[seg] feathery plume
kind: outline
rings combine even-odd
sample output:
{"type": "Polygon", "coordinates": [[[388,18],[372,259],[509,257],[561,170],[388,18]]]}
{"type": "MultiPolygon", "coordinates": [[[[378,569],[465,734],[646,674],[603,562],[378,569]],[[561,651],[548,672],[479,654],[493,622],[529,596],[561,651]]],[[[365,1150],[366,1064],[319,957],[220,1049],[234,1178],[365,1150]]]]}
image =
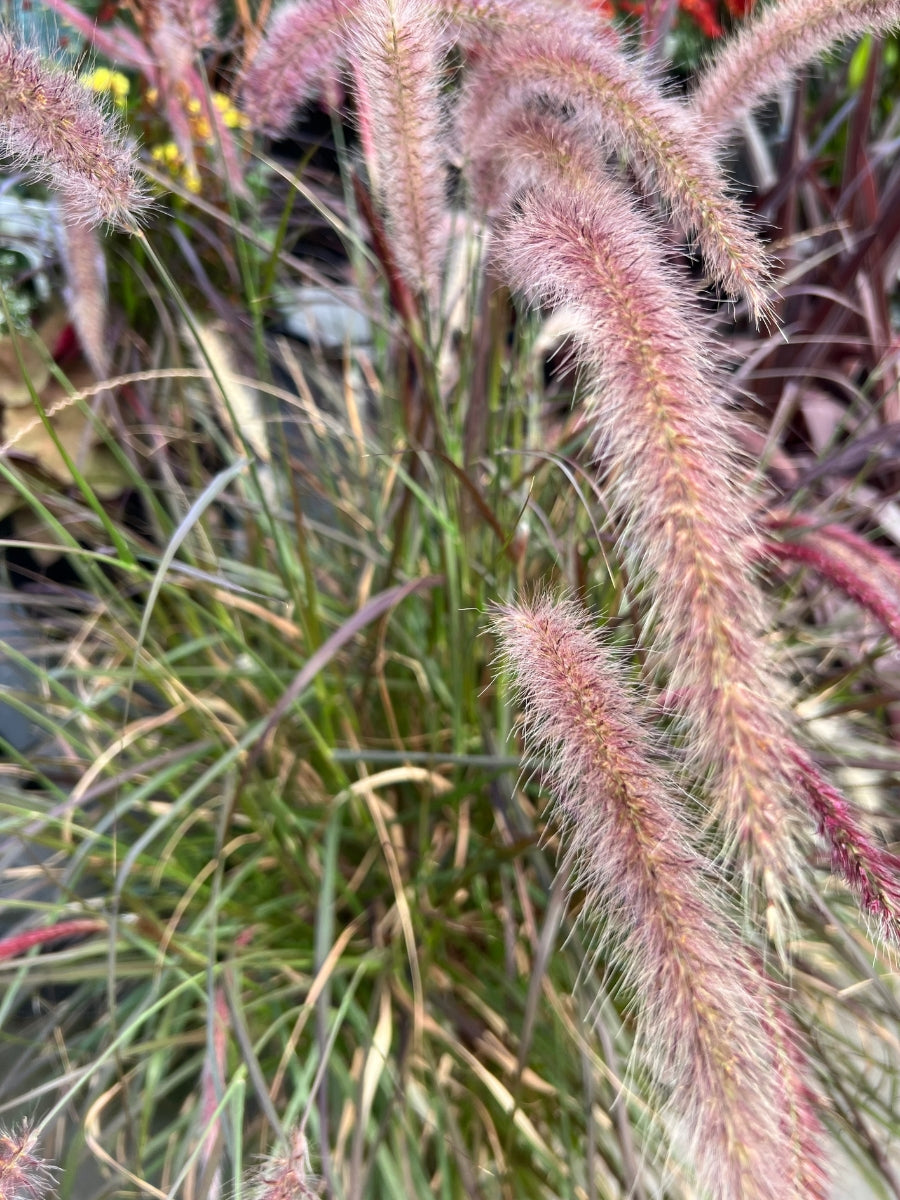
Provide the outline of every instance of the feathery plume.
{"type": "Polygon", "coordinates": [[[551,9],[539,0],[436,0],[436,6],[446,19],[454,41],[477,60],[503,35],[528,32],[538,35],[564,20],[568,34],[604,39],[617,47],[620,43],[615,25],[594,6],[581,4],[576,0],[555,0],[551,9]]]}
{"type": "Polygon", "coordinates": [[[150,10],[150,25],[149,38],[155,57],[161,68],[162,78],[171,86],[186,79],[191,69],[196,55],[216,41],[215,26],[218,8],[212,0],[157,0],[150,10]]]}
{"type": "Polygon", "coordinates": [[[867,564],[839,543],[830,540],[823,529],[808,533],[802,542],[792,540],[765,543],[765,551],[783,560],[809,566],[876,617],[896,642],[900,645],[900,608],[895,598],[884,592],[884,582],[867,564]]]}
{"type": "Polygon", "coordinates": [[[104,115],[92,93],[69,72],[47,68],[34,50],[17,45],[8,32],[0,29],[0,151],[34,174],[45,179],[65,198],[68,209],[82,221],[131,227],[146,204],[146,197],[138,182],[136,161],[111,117],[104,115]]]}
{"type": "Polygon", "coordinates": [[[700,118],[708,136],[722,138],[732,131],[742,116],[791,80],[796,71],[812,61],[837,42],[866,33],[883,34],[900,26],[900,0],[781,0],[777,3],[756,8],[755,13],[723,47],[701,78],[691,99],[690,107],[695,118],[700,118]]]}
{"type": "Polygon", "coordinates": [[[315,1200],[320,1194],[319,1181],[312,1175],[308,1145],[304,1134],[296,1129],[289,1132],[284,1153],[267,1158],[256,1172],[251,1193],[253,1200],[315,1200]]]}
{"type": "Polygon", "coordinates": [[[770,931],[783,944],[787,926],[789,880],[801,874],[785,745],[792,745],[778,683],[759,633],[765,626],[762,597],[750,573],[754,536],[750,524],[751,499],[745,473],[737,461],[704,342],[660,256],[658,241],[621,187],[591,175],[590,164],[572,131],[535,122],[531,129],[533,145],[542,134],[549,145],[541,184],[516,194],[512,215],[497,235],[499,264],[511,286],[531,299],[568,307],[583,360],[594,376],[588,402],[596,457],[606,463],[608,484],[631,568],[655,598],[649,621],[687,718],[689,765],[699,777],[709,776],[709,796],[727,837],[768,895],[770,931]]]}
{"type": "Polygon", "coordinates": [[[244,72],[238,88],[242,109],[255,129],[276,136],[289,129],[295,111],[325,88],[338,74],[344,46],[343,32],[345,25],[351,23],[357,6],[356,0],[293,0],[277,9],[255,55],[244,72]]]}
{"type": "Polygon", "coordinates": [[[66,277],[65,298],[68,313],[77,334],[82,351],[97,379],[101,380],[109,376],[109,349],[106,263],[101,242],[95,230],[77,222],[68,212],[68,204],[64,199],[60,204],[60,221],[56,231],[61,258],[66,277]]]}
{"type": "Polygon", "coordinates": [[[223,987],[219,985],[215,988],[211,1018],[211,1034],[204,1057],[201,1078],[201,1120],[207,1131],[201,1146],[199,1158],[201,1177],[209,1177],[209,1185],[206,1192],[207,1200],[219,1200],[222,1193],[222,1177],[221,1164],[217,1161],[210,1174],[210,1165],[222,1134],[223,1120],[218,1110],[227,1070],[227,1034],[230,1018],[227,1001],[223,987]]]}
{"type": "Polygon", "coordinates": [[[53,1190],[53,1176],[51,1168],[36,1154],[37,1138],[27,1125],[22,1125],[17,1132],[10,1133],[0,1130],[0,1200],[46,1200],[53,1190]]]}
{"type": "Polygon", "coordinates": [[[789,538],[766,542],[763,548],[768,554],[786,561],[807,565],[872,614],[900,646],[900,571],[891,556],[849,529],[835,524],[818,525],[812,519],[798,515],[769,517],[768,528],[789,534],[789,538]]]}
{"type": "MultiPolygon", "coordinates": [[[[772,1082],[781,1089],[783,1096],[782,1113],[783,1129],[794,1150],[791,1162],[793,1173],[791,1180],[795,1195],[806,1200],[830,1200],[832,1194],[829,1184],[827,1165],[823,1157],[825,1135],[819,1115],[825,1108],[825,1099],[813,1082],[801,1041],[801,1033],[787,1009],[776,997],[774,986],[770,983],[763,993],[763,1000],[766,1010],[763,1031],[767,1043],[771,1045],[775,1067],[772,1082]]],[[[763,976],[762,965],[754,960],[755,969],[763,976]]]]}
{"type": "Polygon", "coordinates": [[[693,236],[716,281],[731,296],[743,296],[757,320],[767,313],[768,259],[741,206],[727,194],[712,150],[698,137],[684,106],[665,98],[644,70],[630,61],[608,38],[588,38],[557,24],[501,38],[480,69],[472,72],[459,107],[460,142],[474,158],[482,154],[482,138],[498,102],[508,98],[524,109],[536,98],[560,112],[573,113],[612,150],[624,150],[651,194],[660,193],[678,223],[693,236]]]}
{"type": "Polygon", "coordinates": [[[218,16],[218,6],[215,0],[159,0],[159,12],[164,19],[182,31],[194,53],[215,44],[216,39],[216,24],[218,16]]]}
{"type": "Polygon", "coordinates": [[[627,987],[638,1008],[638,1053],[667,1094],[701,1181],[718,1200],[753,1200],[757,1197],[799,1200],[792,1117],[776,1069],[778,1057],[766,1035],[769,1016],[764,984],[702,883],[706,865],[691,846],[685,815],[654,754],[650,739],[636,716],[637,703],[582,610],[572,603],[539,599],[533,603],[501,607],[494,619],[501,654],[525,707],[525,739],[544,766],[562,825],[562,841],[576,868],[576,886],[584,888],[586,912],[592,923],[601,917],[606,945],[621,957],[627,987]]]}
{"type": "Polygon", "coordinates": [[[77,918],[66,921],[62,921],[44,928],[28,930],[0,939],[0,960],[18,958],[34,947],[63,939],[67,939],[85,934],[102,931],[108,928],[104,922],[91,918],[77,918]]]}
{"type": "Polygon", "coordinates": [[[432,10],[419,0],[361,0],[349,37],[348,48],[356,72],[364,82],[365,124],[374,145],[377,188],[391,238],[391,248],[402,275],[412,290],[434,302],[438,293],[445,238],[442,219],[445,208],[446,166],[440,93],[441,30],[432,10]]]}
{"type": "Polygon", "coordinates": [[[833,870],[842,877],[858,897],[867,916],[876,920],[882,937],[900,944],[900,858],[875,844],[861,824],[849,800],[825,779],[812,761],[799,750],[794,750],[792,760],[796,768],[796,785],[818,823],[819,831],[829,848],[833,870]]]}

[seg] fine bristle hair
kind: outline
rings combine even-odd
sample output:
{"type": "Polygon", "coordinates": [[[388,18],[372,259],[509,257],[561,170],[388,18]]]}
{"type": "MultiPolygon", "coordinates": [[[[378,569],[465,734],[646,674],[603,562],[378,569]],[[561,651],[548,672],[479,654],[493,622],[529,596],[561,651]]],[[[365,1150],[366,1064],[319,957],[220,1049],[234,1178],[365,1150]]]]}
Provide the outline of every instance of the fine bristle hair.
{"type": "MultiPolygon", "coordinates": [[[[686,752],[694,778],[706,779],[708,798],[730,850],[762,887],[767,899],[769,928],[782,946],[790,924],[789,888],[802,874],[790,770],[784,752],[792,743],[783,691],[760,632],[766,627],[765,605],[751,570],[756,540],[751,520],[752,494],[745,469],[736,455],[704,336],[690,316],[673,276],[662,262],[656,237],[621,187],[591,175],[578,144],[563,126],[550,131],[547,163],[541,183],[516,194],[511,213],[495,234],[498,266],[513,288],[534,302],[566,307],[572,318],[575,340],[590,381],[583,398],[595,456],[601,463],[631,572],[648,587],[653,642],[668,671],[668,685],[687,717],[686,752]]],[[[532,153],[541,129],[533,125],[532,153]]]]}
{"type": "Polygon", "coordinates": [[[796,785],[816,820],[820,834],[828,847],[832,868],[838,876],[842,877],[857,897],[863,912],[874,924],[873,932],[894,945],[900,944],[900,857],[875,843],[849,800],[823,776],[811,759],[797,750],[792,757],[796,772],[796,785]]]}
{"type": "Polygon", "coordinates": [[[640,717],[638,701],[583,610],[572,602],[542,598],[500,607],[492,618],[501,657],[524,709],[524,737],[552,794],[563,848],[573,865],[573,886],[584,891],[584,918],[597,929],[602,948],[622,971],[637,1014],[637,1053],[660,1088],[669,1095],[669,1115],[688,1150],[702,1185],[719,1200],[800,1200],[814,1194],[801,1186],[808,1174],[796,1157],[810,1150],[808,1137],[800,1138],[797,1088],[782,1084],[778,1069],[797,1050],[771,1038],[773,1003],[766,986],[703,881],[707,865],[693,847],[683,808],[657,759],[640,717]]]}
{"type": "Polygon", "coordinates": [[[38,1138],[26,1123],[13,1132],[0,1129],[0,1200],[45,1200],[54,1193],[54,1171],[38,1153],[38,1138]]]}
{"type": "Polygon", "coordinates": [[[421,0],[361,0],[348,33],[347,55],[353,64],[360,123],[375,161],[372,165],[378,199],[385,213],[391,248],[399,269],[413,294],[422,295],[433,305],[438,296],[444,251],[446,158],[441,90],[443,35],[433,9],[421,0]]]}
{"type": "Polygon", "coordinates": [[[12,159],[16,166],[47,182],[64,198],[70,219],[92,224],[102,223],[132,229],[148,202],[139,181],[137,161],[114,119],[103,110],[95,97],[71,72],[45,65],[35,50],[20,45],[8,31],[0,28],[0,152],[12,159]]]}
{"type": "Polygon", "coordinates": [[[97,379],[102,380],[108,376],[110,366],[108,322],[106,261],[99,236],[95,230],[69,218],[67,202],[61,201],[57,234],[62,264],[66,275],[65,300],[70,319],[75,328],[82,351],[97,379]]]}
{"type": "Polygon", "coordinates": [[[356,8],[355,0],[290,0],[277,9],[268,25],[263,39],[238,82],[241,107],[254,128],[275,137],[289,128],[296,110],[334,83],[340,72],[345,30],[356,8]]]}
{"type": "Polygon", "coordinates": [[[790,81],[797,71],[840,41],[867,33],[883,34],[900,27],[900,0],[779,0],[777,4],[759,5],[752,17],[727,40],[702,76],[691,98],[690,109],[695,129],[703,129],[709,137],[720,140],[731,132],[743,116],[790,81]]]}
{"type": "Polygon", "coordinates": [[[309,1149],[306,1138],[300,1130],[295,1129],[288,1132],[285,1145],[280,1150],[267,1157],[252,1174],[249,1181],[252,1200],[314,1200],[321,1195],[320,1183],[312,1173],[309,1149]]]}
{"type": "Polygon", "coordinates": [[[659,196],[681,227],[694,238],[714,279],[729,297],[744,297],[755,320],[768,318],[769,262],[747,214],[729,194],[710,147],[698,137],[683,105],[665,97],[640,64],[629,59],[608,39],[589,38],[556,26],[515,32],[500,40],[481,66],[469,75],[458,110],[459,141],[471,158],[481,157],[484,132],[492,127],[494,107],[508,98],[525,110],[537,100],[575,118],[610,151],[626,153],[649,196],[659,196]]]}

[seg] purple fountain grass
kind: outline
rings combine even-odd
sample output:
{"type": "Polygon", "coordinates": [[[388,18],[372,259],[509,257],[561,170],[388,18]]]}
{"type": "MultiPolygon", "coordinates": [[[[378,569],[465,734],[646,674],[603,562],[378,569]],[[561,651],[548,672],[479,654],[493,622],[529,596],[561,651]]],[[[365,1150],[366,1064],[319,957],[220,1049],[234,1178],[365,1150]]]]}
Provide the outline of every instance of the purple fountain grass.
{"type": "Polygon", "coordinates": [[[862,539],[835,525],[816,526],[814,522],[792,517],[780,527],[795,535],[788,540],[766,541],[764,548],[771,555],[785,561],[806,565],[840,589],[849,597],[871,613],[884,627],[896,643],[900,646],[900,597],[897,590],[896,565],[892,563],[894,576],[887,575],[878,557],[873,558],[867,551],[873,549],[862,539]]]}
{"type": "Polygon", "coordinates": [[[691,846],[686,816],[653,751],[651,740],[636,714],[639,706],[583,611],[572,602],[538,601],[500,608],[493,621],[501,652],[525,709],[525,740],[544,767],[562,827],[561,840],[575,867],[574,884],[585,892],[585,916],[599,927],[609,953],[618,957],[638,1012],[637,1051],[670,1099],[671,1109],[704,1186],[719,1200],[743,1200],[808,1197],[796,1182],[804,1176],[796,1154],[810,1150],[796,1132],[798,1116],[778,1073],[782,1051],[770,1038],[772,1002],[764,982],[702,883],[707,865],[691,846]]]}
{"type": "Polygon", "coordinates": [[[843,878],[859,898],[864,912],[877,923],[879,935],[896,944],[900,943],[900,857],[876,845],[861,824],[849,800],[825,779],[810,759],[799,750],[792,755],[796,770],[796,785],[817,820],[820,833],[830,849],[832,869],[843,878]]]}
{"type": "Polygon", "coordinates": [[[432,305],[437,300],[446,239],[445,228],[446,154],[441,96],[441,70],[444,41],[440,24],[432,8],[420,0],[361,0],[348,34],[348,53],[360,85],[357,101],[376,160],[372,165],[374,190],[385,213],[392,253],[402,276],[414,294],[423,295],[432,305]]]}
{"type": "Polygon", "coordinates": [[[61,259],[66,276],[65,298],[69,316],[75,328],[82,351],[97,379],[101,380],[109,376],[109,346],[106,261],[97,231],[69,218],[66,203],[62,202],[57,234],[61,259]]]}
{"type": "Polygon", "coordinates": [[[146,205],[146,197],[138,181],[137,161],[112,118],[104,113],[91,93],[70,72],[46,67],[34,50],[18,45],[7,31],[0,29],[0,151],[34,175],[45,179],[64,197],[69,213],[88,223],[104,222],[131,228],[146,205]]]}
{"type": "Polygon", "coordinates": [[[242,109],[256,129],[274,135],[283,134],[289,127],[295,111],[337,79],[343,57],[345,26],[351,21],[357,7],[357,0],[293,0],[277,10],[255,55],[244,71],[238,87],[242,109]]]}
{"type": "MultiPolygon", "coordinates": [[[[253,59],[245,68],[239,87],[243,110],[256,128],[275,136],[286,132],[297,109],[324,91],[337,78],[345,53],[345,30],[352,25],[360,0],[290,0],[278,8],[253,59]]],[[[564,15],[568,27],[591,37],[607,36],[619,44],[613,26],[597,12],[576,3],[560,0],[552,12],[538,0],[436,0],[422,9],[427,21],[439,19],[446,34],[442,42],[446,51],[457,43],[471,53],[480,54],[502,33],[542,28],[564,15]]]]}
{"type": "MultiPolygon", "coordinates": [[[[215,27],[219,9],[214,0],[157,0],[152,9],[149,39],[156,61],[160,65],[162,81],[170,87],[187,79],[198,53],[216,43],[215,27]]],[[[191,143],[183,137],[177,139],[183,155],[193,159],[191,143]]]]}
{"type": "Polygon", "coordinates": [[[0,1130],[0,1200],[46,1200],[54,1190],[53,1172],[37,1153],[37,1138],[26,1124],[13,1134],[0,1130]]]}
{"type": "MultiPolygon", "coordinates": [[[[772,1082],[781,1089],[784,1098],[781,1106],[783,1129],[794,1149],[791,1165],[793,1170],[792,1182],[796,1196],[812,1200],[831,1200],[832,1195],[823,1149],[825,1134],[819,1114],[826,1108],[826,1101],[812,1080],[800,1032],[786,1007],[776,996],[776,988],[771,984],[762,995],[765,1006],[764,1036],[771,1047],[775,1066],[772,1082]]],[[[762,963],[754,962],[755,968],[763,975],[762,963]]]]}
{"type": "Polygon", "coordinates": [[[900,26],[900,0],[781,0],[776,4],[757,7],[755,13],[723,47],[701,79],[691,99],[691,109],[710,135],[721,139],[732,130],[743,115],[790,81],[797,70],[811,62],[840,40],[868,33],[882,34],[900,26]]]}
{"type": "Polygon", "coordinates": [[[287,1146],[282,1154],[271,1156],[264,1161],[251,1180],[253,1200],[315,1200],[320,1194],[319,1182],[312,1173],[308,1145],[305,1136],[298,1130],[292,1130],[287,1137],[287,1146]]]}
{"type": "MultiPolygon", "coordinates": [[[[454,0],[417,4],[405,20],[409,38],[420,25],[423,38],[448,44],[434,26],[438,10],[447,16],[449,34],[470,50],[471,69],[462,112],[463,145],[477,155],[479,132],[504,93],[522,105],[535,95],[546,96],[561,107],[575,106],[612,149],[626,151],[650,194],[659,193],[685,231],[693,236],[718,284],[731,296],[744,296],[756,320],[768,314],[768,258],[742,207],[729,195],[711,149],[697,136],[684,106],[664,96],[640,61],[632,61],[621,51],[618,37],[609,25],[577,3],[550,10],[532,0],[485,0],[470,6],[454,0]]],[[[359,0],[298,0],[279,9],[241,84],[242,107],[255,127],[273,134],[285,132],[297,107],[312,98],[335,73],[342,58],[341,31],[345,24],[351,31],[350,56],[361,93],[367,95],[371,60],[357,54],[351,34],[360,10],[359,0]]],[[[404,163],[395,146],[394,162],[404,163]]]]}
{"type": "Polygon", "coordinates": [[[466,84],[458,120],[461,144],[474,159],[483,155],[482,131],[491,126],[492,111],[506,97],[525,109],[536,97],[562,111],[574,111],[610,149],[626,152],[650,195],[660,194],[680,226],[693,235],[714,278],[730,296],[743,296],[756,320],[768,314],[768,259],[744,209],[727,193],[711,148],[698,136],[684,106],[666,98],[643,67],[627,58],[609,38],[588,38],[557,21],[534,31],[525,31],[500,39],[466,84]]]}
{"type": "Polygon", "coordinates": [[[586,131],[571,120],[562,120],[546,112],[546,106],[537,101],[523,106],[516,98],[506,96],[498,100],[492,110],[491,120],[483,125],[479,135],[478,153],[466,162],[466,184],[475,204],[495,221],[504,222],[518,192],[539,187],[550,171],[550,178],[566,176],[573,187],[583,187],[588,191],[605,176],[606,156],[603,147],[586,135],[586,131]]]}
{"type": "Polygon", "coordinates": [[[603,39],[615,46],[621,46],[619,34],[613,22],[588,3],[584,5],[575,0],[555,0],[551,8],[541,0],[435,0],[436,5],[446,17],[456,43],[477,60],[502,36],[529,32],[537,34],[564,21],[569,34],[603,39]]]}
{"type": "Polygon", "coordinates": [[[192,54],[205,49],[216,43],[216,28],[220,9],[217,0],[158,0],[155,12],[156,19],[160,24],[164,22],[181,31],[183,37],[187,42],[192,54]]]}
{"type": "Polygon", "coordinates": [[[751,495],[743,467],[738,463],[704,339],[671,272],[662,263],[658,239],[622,188],[591,173],[591,163],[571,130],[535,119],[531,125],[532,151],[542,135],[548,146],[541,184],[516,194],[512,216],[498,232],[499,265],[512,287],[533,300],[566,306],[572,317],[575,341],[593,378],[587,400],[594,452],[606,465],[611,501],[631,568],[652,594],[651,633],[670,673],[669,686],[678,696],[689,719],[687,754],[697,776],[711,775],[708,793],[727,840],[768,896],[770,929],[782,945],[786,937],[789,881],[801,873],[790,769],[783,750],[792,743],[779,682],[758,631],[766,627],[761,594],[750,572],[755,537],[750,523],[751,495]]]}

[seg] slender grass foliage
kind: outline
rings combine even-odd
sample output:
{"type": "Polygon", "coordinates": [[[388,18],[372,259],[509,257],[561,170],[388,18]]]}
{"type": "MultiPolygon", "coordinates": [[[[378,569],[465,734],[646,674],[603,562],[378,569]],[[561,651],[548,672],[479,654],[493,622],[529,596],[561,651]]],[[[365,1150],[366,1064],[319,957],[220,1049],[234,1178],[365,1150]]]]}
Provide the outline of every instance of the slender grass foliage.
{"type": "Polygon", "coordinates": [[[55,1177],[61,1199],[119,1194],[281,1200],[442,1196],[507,1200],[897,1196],[898,999],[892,964],[900,929],[896,807],[900,512],[895,507],[897,218],[891,44],[838,61],[757,123],[760,104],[843,39],[900,25],[900,4],[803,0],[692,6],[714,46],[671,3],[638,5],[630,22],[575,0],[290,0],[278,6],[166,0],[115,13],[46,0],[93,67],[80,78],[0,35],[0,133],[5,151],[57,195],[10,188],[15,250],[3,273],[0,635],[7,686],[0,709],[0,915],[0,1197],[44,1195],[55,1177]],[[746,145],[739,191],[721,163],[739,130],[746,145]],[[83,220],[130,232],[105,242],[83,220]],[[521,777],[517,731],[536,770],[521,777]]]}

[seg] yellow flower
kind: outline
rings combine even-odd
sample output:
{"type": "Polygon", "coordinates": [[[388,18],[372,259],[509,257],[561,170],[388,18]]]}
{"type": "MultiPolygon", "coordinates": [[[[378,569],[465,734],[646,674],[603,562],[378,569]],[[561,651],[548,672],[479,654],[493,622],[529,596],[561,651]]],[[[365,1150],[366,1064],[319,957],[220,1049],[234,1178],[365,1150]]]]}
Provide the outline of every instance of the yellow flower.
{"type": "Polygon", "coordinates": [[[170,170],[177,171],[183,160],[177,144],[173,141],[154,146],[152,150],[152,157],[157,161],[169,168],[170,170]]]}
{"type": "Polygon", "coordinates": [[[98,92],[110,92],[119,104],[124,102],[130,91],[130,80],[123,73],[101,67],[82,77],[82,83],[91,90],[98,92]]]}
{"type": "Polygon", "coordinates": [[[180,178],[185,189],[193,194],[200,194],[202,186],[201,179],[195,168],[186,164],[184,158],[175,142],[171,141],[153,147],[151,152],[153,159],[166,168],[174,178],[180,178]]]}
{"type": "Polygon", "coordinates": [[[214,106],[221,113],[224,125],[230,129],[249,129],[250,123],[246,116],[235,107],[229,96],[219,92],[214,92],[212,98],[214,106]]]}

